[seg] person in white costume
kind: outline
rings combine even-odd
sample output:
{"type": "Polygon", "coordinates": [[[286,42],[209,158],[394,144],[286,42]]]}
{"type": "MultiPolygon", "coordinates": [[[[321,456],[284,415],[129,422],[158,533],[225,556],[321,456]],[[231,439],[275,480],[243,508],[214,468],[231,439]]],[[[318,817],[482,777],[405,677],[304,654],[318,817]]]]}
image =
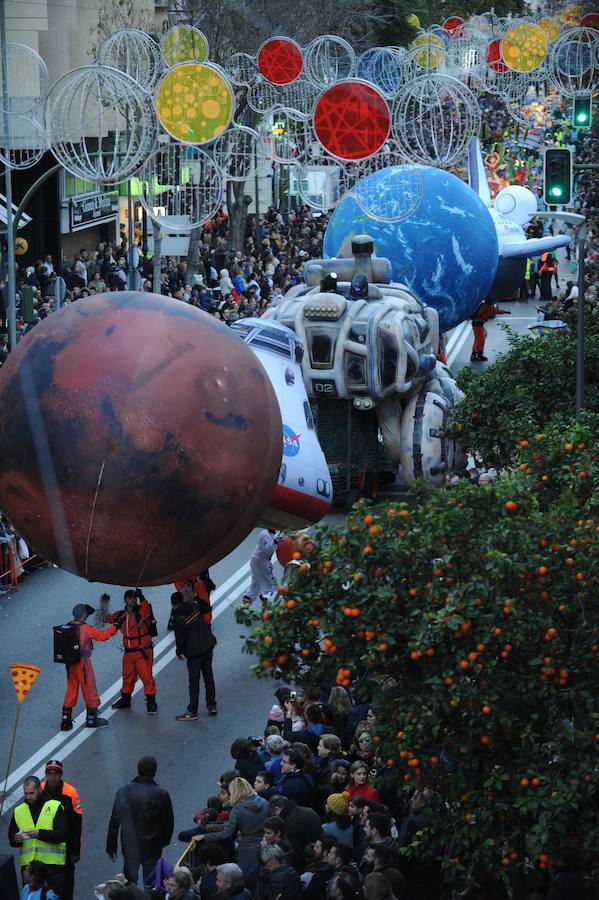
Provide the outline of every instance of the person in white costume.
{"type": "Polygon", "coordinates": [[[269,529],[263,529],[260,533],[257,543],[250,560],[251,582],[243,597],[243,602],[248,603],[254,602],[259,598],[268,598],[274,590],[272,557],[278,541],[277,532],[269,529]]]}

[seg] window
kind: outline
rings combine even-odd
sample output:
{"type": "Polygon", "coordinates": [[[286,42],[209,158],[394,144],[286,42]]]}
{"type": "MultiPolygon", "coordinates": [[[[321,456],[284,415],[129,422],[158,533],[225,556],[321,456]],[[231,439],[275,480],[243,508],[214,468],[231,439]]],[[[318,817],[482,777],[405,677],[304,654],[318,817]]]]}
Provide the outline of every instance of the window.
{"type": "Polygon", "coordinates": [[[379,376],[382,389],[384,390],[391,387],[394,383],[397,375],[398,355],[398,347],[396,339],[390,332],[385,329],[379,328],[378,335],[379,371],[379,376]]]}
{"type": "Polygon", "coordinates": [[[348,387],[366,387],[365,358],[351,353],[346,353],[345,360],[345,379],[348,387]]]}
{"type": "Polygon", "coordinates": [[[307,426],[309,430],[314,430],[315,426],[311,408],[308,401],[304,401],[303,405],[307,426]]]}
{"type": "Polygon", "coordinates": [[[334,343],[331,334],[324,331],[313,329],[309,329],[307,336],[313,368],[331,368],[332,364],[334,349],[334,343]]]}
{"type": "Polygon", "coordinates": [[[97,192],[98,188],[94,182],[83,179],[70,174],[65,171],[64,176],[65,181],[64,182],[65,186],[64,193],[65,198],[69,198],[85,194],[97,192]]]}

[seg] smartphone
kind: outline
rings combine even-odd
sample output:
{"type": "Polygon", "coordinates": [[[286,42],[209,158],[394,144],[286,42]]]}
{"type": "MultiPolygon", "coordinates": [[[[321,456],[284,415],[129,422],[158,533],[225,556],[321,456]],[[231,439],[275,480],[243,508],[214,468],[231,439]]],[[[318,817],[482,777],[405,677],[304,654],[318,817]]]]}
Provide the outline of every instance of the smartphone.
{"type": "Polygon", "coordinates": [[[296,700],[297,696],[297,692],[295,691],[290,691],[289,697],[290,701],[292,701],[296,700]]]}

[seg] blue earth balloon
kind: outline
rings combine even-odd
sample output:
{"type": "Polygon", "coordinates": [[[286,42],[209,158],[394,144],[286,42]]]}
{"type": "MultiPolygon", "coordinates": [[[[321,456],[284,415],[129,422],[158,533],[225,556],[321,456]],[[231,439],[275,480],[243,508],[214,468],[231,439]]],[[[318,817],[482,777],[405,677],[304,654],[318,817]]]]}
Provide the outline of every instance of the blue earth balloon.
{"type": "MultiPolygon", "coordinates": [[[[422,178],[422,197],[418,206],[406,219],[394,222],[382,221],[361,209],[352,193],[345,196],[332,214],[324,238],[324,256],[329,257],[351,257],[351,239],[358,234],[369,234],[374,241],[375,255],[390,259],[393,280],[407,285],[426,303],[438,311],[441,331],[446,331],[471,316],[487,295],[495,278],[498,262],[498,242],[496,228],[484,203],[470,186],[452,174],[436,168],[418,165],[405,168],[398,166],[376,171],[365,178],[358,189],[383,208],[390,209],[402,203],[400,196],[393,197],[388,194],[401,188],[402,177],[413,186],[415,179],[422,178]]],[[[368,209],[373,205],[369,198],[368,209]]]]}

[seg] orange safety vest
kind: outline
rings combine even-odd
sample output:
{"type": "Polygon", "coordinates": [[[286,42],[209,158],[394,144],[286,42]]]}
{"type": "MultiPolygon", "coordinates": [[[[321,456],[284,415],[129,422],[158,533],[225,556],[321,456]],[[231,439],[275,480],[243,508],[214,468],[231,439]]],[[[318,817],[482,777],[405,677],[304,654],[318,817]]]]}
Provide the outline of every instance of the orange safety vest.
{"type": "Polygon", "coordinates": [[[556,269],[556,263],[550,252],[546,252],[542,254],[540,263],[539,268],[539,273],[549,272],[553,273],[556,269]]]}

